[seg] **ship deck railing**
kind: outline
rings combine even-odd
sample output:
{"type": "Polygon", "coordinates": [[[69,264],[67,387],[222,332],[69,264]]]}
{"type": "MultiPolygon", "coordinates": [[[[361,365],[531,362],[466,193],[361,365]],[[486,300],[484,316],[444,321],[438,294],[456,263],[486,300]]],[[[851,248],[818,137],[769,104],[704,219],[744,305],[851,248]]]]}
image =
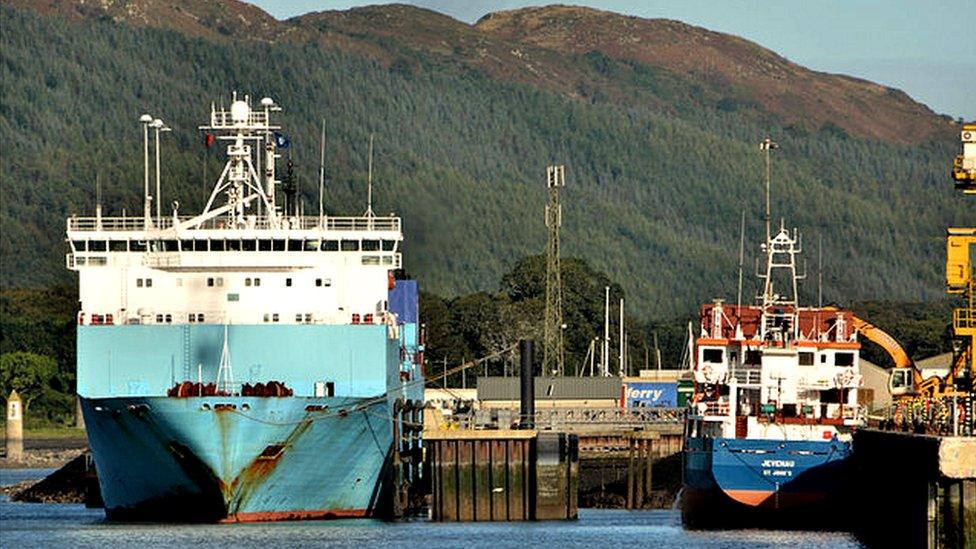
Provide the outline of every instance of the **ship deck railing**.
{"type": "MultiPolygon", "coordinates": [[[[345,217],[323,216],[291,216],[280,219],[279,227],[274,228],[268,216],[248,216],[242,226],[234,226],[225,218],[208,219],[193,227],[193,230],[297,230],[310,231],[314,230],[329,231],[401,231],[401,218],[393,216],[351,216],[345,217]]],[[[117,231],[122,232],[147,231],[179,230],[181,226],[192,220],[195,216],[181,216],[175,219],[171,216],[146,223],[144,217],[84,217],[74,216],[67,219],[67,231],[72,232],[90,232],[117,231]]]]}

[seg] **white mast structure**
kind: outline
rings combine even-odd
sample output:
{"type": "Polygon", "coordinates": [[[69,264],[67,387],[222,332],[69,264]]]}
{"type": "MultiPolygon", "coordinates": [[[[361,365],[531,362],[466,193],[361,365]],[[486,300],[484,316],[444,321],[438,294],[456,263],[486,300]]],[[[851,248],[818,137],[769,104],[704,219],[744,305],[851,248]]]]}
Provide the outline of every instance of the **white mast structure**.
{"type": "Polygon", "coordinates": [[[252,109],[247,95],[240,101],[235,91],[230,111],[219,109],[212,105],[210,125],[200,126],[200,130],[211,130],[222,133],[216,139],[229,142],[227,149],[228,160],[223,171],[210,196],[202,214],[182,224],[180,228],[191,228],[220,215],[227,213],[232,227],[243,228],[248,226],[247,207],[257,199],[266,214],[267,228],[280,229],[284,221],[275,203],[275,160],[278,156],[273,133],[281,127],[270,123],[270,113],[282,110],[269,98],[262,98],[260,111],[252,109]],[[263,180],[254,167],[253,151],[263,145],[265,155],[263,180]],[[227,197],[227,204],[218,208],[213,208],[215,200],[222,191],[227,197]]]}
{"type": "Polygon", "coordinates": [[[761,249],[766,257],[765,272],[758,275],[764,282],[762,295],[757,298],[761,301],[763,320],[759,330],[762,339],[788,342],[797,339],[799,332],[799,315],[797,282],[806,276],[797,274],[796,263],[796,256],[803,251],[796,229],[791,233],[785,228],[782,222],[776,236],[771,235],[769,202],[770,184],[769,150],[779,147],[767,137],[759,146],[765,152],[766,162],[766,226],[767,238],[761,249]],[[783,294],[778,293],[774,287],[774,279],[779,272],[784,272],[790,284],[783,294]]]}

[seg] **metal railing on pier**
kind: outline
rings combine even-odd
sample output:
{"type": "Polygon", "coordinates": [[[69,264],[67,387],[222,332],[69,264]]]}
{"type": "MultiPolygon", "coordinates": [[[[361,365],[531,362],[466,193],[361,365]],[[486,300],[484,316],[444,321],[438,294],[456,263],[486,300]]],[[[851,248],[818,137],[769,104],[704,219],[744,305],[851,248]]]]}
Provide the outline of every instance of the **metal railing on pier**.
{"type": "MultiPolygon", "coordinates": [[[[687,411],[685,407],[625,408],[547,408],[535,410],[535,424],[537,429],[556,430],[588,428],[637,429],[650,425],[673,424],[678,425],[684,422],[687,411]]],[[[469,411],[463,414],[455,414],[451,420],[461,429],[507,428],[519,422],[519,410],[489,408],[469,411]]]]}

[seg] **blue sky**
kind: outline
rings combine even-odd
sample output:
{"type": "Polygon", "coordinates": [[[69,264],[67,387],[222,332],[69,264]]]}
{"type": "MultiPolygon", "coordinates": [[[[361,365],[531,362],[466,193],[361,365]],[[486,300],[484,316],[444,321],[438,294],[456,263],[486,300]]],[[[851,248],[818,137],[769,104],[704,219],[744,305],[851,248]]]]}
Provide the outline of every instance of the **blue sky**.
{"type": "MultiPolygon", "coordinates": [[[[852,75],[901,89],[939,113],[976,121],[976,90],[972,87],[976,72],[976,43],[971,26],[976,20],[976,0],[669,0],[579,0],[569,3],[649,18],[665,17],[748,38],[810,69],[852,75]]],[[[525,0],[400,0],[408,3],[442,12],[471,24],[487,12],[550,3],[525,0]]],[[[354,0],[249,0],[281,20],[312,11],[343,9],[382,2],[358,2],[354,0]]]]}

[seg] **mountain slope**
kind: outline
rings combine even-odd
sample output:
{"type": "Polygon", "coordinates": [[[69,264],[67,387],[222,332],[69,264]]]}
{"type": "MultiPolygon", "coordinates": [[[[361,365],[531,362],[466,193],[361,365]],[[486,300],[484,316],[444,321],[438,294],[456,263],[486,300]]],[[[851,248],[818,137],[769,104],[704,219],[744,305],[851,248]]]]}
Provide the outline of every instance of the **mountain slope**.
{"type": "Polygon", "coordinates": [[[720,86],[707,88],[692,76],[593,50],[578,54],[547,45],[526,44],[414,8],[395,6],[311,15],[271,24],[265,39],[234,39],[100,16],[83,18],[0,7],[0,66],[4,83],[0,105],[0,173],[4,174],[0,211],[0,280],[5,285],[38,285],[71,279],[63,265],[63,217],[93,211],[96,176],[101,178],[107,216],[139,210],[141,186],[141,134],[136,120],[143,111],[159,115],[176,129],[164,138],[163,204],[179,198],[182,213],[199,209],[222,161],[201,147],[196,129],[212,100],[227,99],[232,90],[273,97],[282,105],[306,205],[317,204],[318,125],[324,115],[329,133],[326,204],[329,212],[346,214],[364,209],[365,144],[370,131],[377,135],[375,208],[403,214],[408,243],[406,266],[429,290],[449,294],[492,288],[518,257],[544,250],[544,175],[547,162],[567,163],[563,249],[622,281],[638,318],[692,313],[699,301],[734,293],[740,211],[747,211],[749,236],[760,234],[762,162],[754,143],[769,134],[782,144],[774,160],[774,212],[806,231],[808,244],[822,235],[825,260],[825,296],[832,300],[876,297],[926,299],[940,295],[944,226],[970,215],[944,181],[955,135],[910,147],[846,133],[838,120],[822,129],[802,127],[761,107],[722,108],[716,103],[729,92],[720,86]],[[534,80],[517,75],[528,66],[556,77],[534,80]]]}

